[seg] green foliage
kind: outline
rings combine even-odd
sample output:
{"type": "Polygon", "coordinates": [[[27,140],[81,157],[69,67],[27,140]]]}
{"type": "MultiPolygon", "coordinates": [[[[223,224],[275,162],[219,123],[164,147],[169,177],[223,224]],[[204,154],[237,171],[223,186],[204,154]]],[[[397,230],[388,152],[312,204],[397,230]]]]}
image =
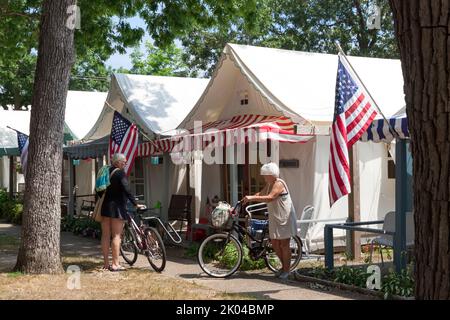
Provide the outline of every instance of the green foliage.
{"type": "MultiPolygon", "coordinates": [[[[366,288],[367,278],[371,275],[362,268],[345,266],[338,267],[330,271],[326,268],[322,266],[316,267],[306,272],[309,276],[316,278],[355,286],[363,288],[366,288]]],[[[388,299],[395,295],[406,297],[411,297],[414,293],[414,279],[411,270],[411,266],[399,273],[391,271],[386,275],[381,278],[381,290],[384,294],[385,299],[388,299]]]]}
{"type": "Polygon", "coordinates": [[[352,285],[360,287],[366,287],[366,282],[369,275],[364,269],[360,268],[353,268],[345,265],[334,269],[333,275],[333,281],[345,284],[352,285]]]}
{"type": "MultiPolygon", "coordinates": [[[[262,258],[255,261],[250,256],[248,247],[244,245],[243,248],[244,254],[240,270],[246,271],[251,270],[257,270],[262,269],[266,267],[264,260],[262,258]]],[[[220,263],[230,268],[235,265],[237,260],[238,256],[237,250],[234,245],[230,243],[225,249],[223,255],[219,259],[220,263]]],[[[185,250],[185,256],[190,257],[196,257],[197,255],[200,244],[198,243],[194,243],[185,250]]],[[[217,250],[214,246],[206,246],[204,249],[204,258],[213,258],[217,251],[217,250]]]]}
{"type": "Polygon", "coordinates": [[[332,278],[332,271],[330,271],[326,268],[322,266],[320,266],[312,269],[310,273],[311,276],[320,279],[327,280],[332,278]]]}
{"type": "Polygon", "coordinates": [[[105,92],[109,90],[110,80],[110,76],[113,72],[113,68],[105,66],[104,62],[100,56],[91,50],[87,50],[85,56],[77,60],[72,69],[72,74],[70,78],[69,87],[70,90],[88,91],[101,91],[105,92]]]}
{"type": "Polygon", "coordinates": [[[16,224],[21,224],[22,222],[23,204],[21,200],[13,199],[9,199],[8,195],[5,189],[0,189],[0,218],[4,219],[8,222],[16,224]]]}
{"type": "MultiPolygon", "coordinates": [[[[9,198],[8,194],[6,189],[2,188],[0,188],[0,204],[8,200],[9,198]]],[[[0,217],[1,215],[1,210],[0,212],[0,217]]]]}
{"type": "Polygon", "coordinates": [[[184,77],[188,76],[189,71],[187,66],[182,59],[182,50],[172,43],[165,48],[159,48],[155,46],[149,41],[145,43],[146,51],[145,56],[139,48],[135,48],[131,55],[132,67],[130,70],[126,70],[120,69],[119,72],[137,74],[164,76],[177,76],[184,77]]]}
{"type": "Polygon", "coordinates": [[[241,270],[259,270],[265,268],[266,266],[264,259],[261,258],[257,260],[252,259],[250,256],[248,247],[244,245],[243,248],[244,253],[242,265],[241,266],[241,270]]]}
{"type": "MultiPolygon", "coordinates": [[[[127,48],[138,46],[145,33],[144,27],[131,27],[130,19],[138,16],[145,21],[148,33],[158,47],[170,49],[175,38],[197,28],[203,29],[218,25],[227,25],[231,17],[249,12],[247,8],[254,8],[255,0],[189,0],[183,1],[161,0],[156,1],[136,0],[109,1],[105,0],[78,0],[77,4],[81,11],[81,29],[75,31],[76,62],[73,68],[69,86],[69,90],[97,90],[106,91],[109,85],[108,78],[112,71],[104,66],[105,61],[116,52],[124,54],[127,48]]],[[[42,0],[1,0],[0,5],[0,42],[2,46],[0,53],[0,106],[14,105],[16,109],[30,105],[37,51],[42,0]]],[[[184,69],[177,67],[173,69],[178,75],[184,75],[184,69]]],[[[161,73],[166,69],[157,63],[161,73]]],[[[173,58],[180,54],[175,50],[173,58]]],[[[162,60],[173,56],[169,55],[162,60]]]]}
{"type": "Polygon", "coordinates": [[[184,256],[191,258],[196,257],[199,249],[200,244],[197,242],[193,242],[186,250],[184,253],[184,256]]]}
{"type": "Polygon", "coordinates": [[[388,274],[383,277],[382,280],[381,291],[384,292],[384,298],[387,299],[391,298],[393,295],[397,295],[407,297],[413,296],[414,292],[414,279],[412,275],[411,268],[407,268],[398,273],[392,271],[388,274]]]}
{"type": "Polygon", "coordinates": [[[19,271],[17,271],[13,272],[7,273],[7,277],[12,278],[16,278],[24,275],[23,273],[19,271]]]}
{"type": "Polygon", "coordinates": [[[61,231],[71,232],[76,235],[80,235],[96,239],[101,239],[101,227],[100,223],[92,219],[84,217],[80,217],[64,216],[61,220],[61,231]]]}
{"type": "MultiPolygon", "coordinates": [[[[244,245],[243,248],[243,258],[240,270],[246,271],[251,270],[257,270],[262,269],[266,267],[264,260],[262,258],[255,261],[250,257],[249,252],[249,248],[244,245]]],[[[229,244],[225,249],[223,256],[221,257],[220,262],[229,267],[231,267],[235,265],[238,258],[238,253],[236,247],[233,245],[229,244]]]]}
{"type": "Polygon", "coordinates": [[[226,43],[234,43],[303,51],[329,53],[335,54],[337,50],[334,42],[339,41],[344,51],[351,55],[387,58],[399,58],[394,32],[392,14],[387,0],[380,0],[376,1],[381,9],[381,29],[368,30],[366,20],[374,12],[370,9],[376,0],[345,1],[339,0],[258,0],[245,6],[241,14],[230,16],[229,20],[221,24],[216,24],[208,28],[194,26],[192,31],[179,37],[186,51],[184,58],[193,73],[205,70],[207,74],[211,75],[226,43]]]}

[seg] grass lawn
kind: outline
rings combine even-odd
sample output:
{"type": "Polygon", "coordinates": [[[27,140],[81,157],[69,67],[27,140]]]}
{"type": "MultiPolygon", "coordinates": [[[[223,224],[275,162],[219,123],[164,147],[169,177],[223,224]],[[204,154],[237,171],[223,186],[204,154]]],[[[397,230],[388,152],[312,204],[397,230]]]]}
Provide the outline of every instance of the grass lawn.
{"type": "Polygon", "coordinates": [[[229,294],[218,292],[184,280],[171,278],[145,269],[131,269],[121,272],[100,271],[99,269],[102,265],[102,261],[87,257],[63,257],[63,264],[65,271],[69,265],[78,265],[81,269],[79,289],[69,289],[68,286],[74,288],[76,282],[72,280],[75,274],[47,275],[25,275],[17,272],[5,273],[0,273],[0,299],[78,299],[86,300],[103,299],[129,299],[133,300],[146,299],[160,299],[164,300],[181,299],[216,299],[220,300],[233,299],[255,299],[249,296],[243,295],[229,294]]]}
{"type": "MultiPolygon", "coordinates": [[[[16,272],[10,272],[11,264],[7,269],[0,259],[0,294],[0,300],[11,299],[29,299],[33,300],[46,299],[78,299],[83,300],[106,299],[129,299],[133,300],[146,299],[159,299],[163,300],[182,299],[192,300],[197,299],[223,300],[230,299],[256,299],[251,296],[239,294],[229,294],[212,290],[192,282],[159,274],[148,269],[140,269],[134,268],[121,272],[100,271],[102,260],[93,257],[77,256],[64,256],[62,262],[65,271],[71,265],[75,265],[81,268],[79,279],[79,289],[76,289],[76,281],[73,281],[75,274],[45,275],[27,275],[16,272]]],[[[0,254],[15,259],[19,245],[19,240],[12,236],[1,234],[0,239],[0,254]]]]}

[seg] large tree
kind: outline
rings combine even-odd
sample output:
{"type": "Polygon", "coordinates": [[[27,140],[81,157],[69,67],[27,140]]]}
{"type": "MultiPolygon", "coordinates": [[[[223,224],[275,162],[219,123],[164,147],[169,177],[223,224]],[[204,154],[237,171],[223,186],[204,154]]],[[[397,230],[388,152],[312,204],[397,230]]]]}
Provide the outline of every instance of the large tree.
{"type": "Polygon", "coordinates": [[[65,106],[70,72],[75,56],[73,40],[74,31],[66,26],[68,18],[67,10],[69,6],[74,4],[76,0],[62,0],[58,1],[46,0],[42,6],[38,55],[33,92],[30,125],[29,149],[28,154],[29,164],[26,171],[26,180],[22,235],[22,240],[15,269],[26,273],[59,273],[62,269],[60,258],[60,209],[62,148],[65,106]]]}
{"type": "Polygon", "coordinates": [[[413,178],[414,182],[415,254],[416,293],[417,299],[450,299],[450,293],[450,93],[450,5],[448,0],[390,0],[395,22],[395,31],[397,36],[401,57],[404,79],[404,88],[406,100],[406,107],[411,137],[412,153],[414,164],[413,178]]]}
{"type": "MultiPolygon", "coordinates": [[[[144,34],[141,28],[133,29],[121,18],[139,15],[146,21],[150,35],[158,46],[170,45],[178,34],[188,32],[194,25],[210,27],[212,23],[223,21],[236,14],[237,10],[233,2],[226,0],[188,0],[184,1],[162,0],[158,1],[134,0],[113,1],[105,0],[81,0],[77,2],[81,9],[82,25],[81,30],[77,30],[74,43],[74,31],[65,26],[70,15],[66,12],[76,0],[8,0],[0,3],[0,22],[3,17],[25,17],[33,20],[37,14],[40,18],[39,43],[37,50],[37,65],[34,80],[30,129],[30,137],[26,181],[22,236],[16,269],[28,273],[56,273],[62,271],[60,259],[60,196],[63,129],[65,105],[70,73],[75,60],[75,47],[78,55],[87,55],[92,43],[97,50],[93,50],[99,55],[111,53],[115,50],[123,52],[125,48],[138,42],[144,34]],[[33,5],[33,9],[28,8],[29,3],[33,5]],[[16,7],[17,2],[22,5],[16,7]]],[[[14,49],[14,41],[19,45],[22,40],[18,37],[6,43],[9,47],[3,50],[14,49]]],[[[2,28],[6,25],[0,23],[0,34],[3,38],[8,32],[2,28]]],[[[253,0],[247,0],[242,2],[252,7],[253,0]]],[[[7,59],[2,51],[0,58],[7,59]]]]}

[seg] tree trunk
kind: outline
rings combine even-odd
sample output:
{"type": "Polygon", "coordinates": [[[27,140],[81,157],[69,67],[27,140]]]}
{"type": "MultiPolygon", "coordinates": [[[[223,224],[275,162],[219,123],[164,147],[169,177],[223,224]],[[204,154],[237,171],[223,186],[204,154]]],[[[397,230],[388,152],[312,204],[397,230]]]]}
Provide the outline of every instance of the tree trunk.
{"type": "Polygon", "coordinates": [[[40,31],[38,56],[33,93],[30,126],[30,132],[23,218],[22,240],[15,269],[27,273],[58,273],[62,271],[60,255],[60,215],[61,175],[63,132],[64,116],[70,71],[74,61],[73,31],[66,26],[68,15],[67,10],[69,6],[74,4],[75,0],[45,0],[43,4],[40,31]]]}
{"type": "Polygon", "coordinates": [[[450,189],[450,103],[449,99],[450,93],[450,9],[448,0],[389,0],[394,14],[395,26],[401,56],[404,79],[404,85],[414,164],[414,179],[415,251],[416,299],[450,299],[450,237],[449,233],[450,189]]]}

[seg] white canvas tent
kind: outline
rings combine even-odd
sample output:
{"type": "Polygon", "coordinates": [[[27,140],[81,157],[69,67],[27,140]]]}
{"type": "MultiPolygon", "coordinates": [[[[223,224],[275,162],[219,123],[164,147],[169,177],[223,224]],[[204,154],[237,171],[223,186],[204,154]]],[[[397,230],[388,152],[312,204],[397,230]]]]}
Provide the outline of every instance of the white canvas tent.
{"type": "MultiPolygon", "coordinates": [[[[137,125],[144,138],[153,139],[158,136],[166,136],[172,134],[176,128],[195,104],[208,83],[208,79],[122,74],[113,74],[106,102],[96,122],[82,140],[87,143],[78,147],[65,148],[70,157],[79,158],[98,157],[98,152],[105,153],[106,147],[93,141],[108,143],[107,137],[110,133],[114,111],[121,113],[124,117],[137,125]]],[[[181,166],[174,166],[165,159],[165,164],[154,164],[147,158],[143,158],[138,155],[130,179],[132,190],[136,195],[145,195],[144,200],[150,207],[159,201],[163,203],[163,210],[167,210],[168,204],[168,194],[186,194],[186,168],[181,166]]],[[[94,186],[94,179],[92,179],[90,192],[91,194],[94,186]]]]}
{"type": "MultiPolygon", "coordinates": [[[[178,128],[193,128],[197,119],[207,123],[230,118],[234,116],[252,114],[272,116],[287,116],[297,123],[302,130],[319,134],[306,143],[300,144],[281,143],[279,160],[296,159],[300,162],[298,168],[281,168],[281,178],[286,179],[298,213],[307,205],[315,206],[314,219],[346,218],[348,214],[347,197],[341,198],[330,211],[328,193],[329,127],[333,118],[335,98],[335,85],[338,59],[337,55],[310,53],[228,44],[202,97],[178,128]],[[249,104],[242,104],[243,98],[249,104]]],[[[377,220],[384,217],[385,213],[394,209],[394,180],[387,177],[388,152],[384,144],[367,143],[357,143],[361,184],[361,220],[377,220]]],[[[351,63],[385,115],[389,117],[405,104],[403,92],[403,81],[400,61],[374,58],[348,57],[351,63]]],[[[221,174],[219,165],[203,165],[202,183],[201,198],[196,201],[205,204],[206,197],[212,198],[216,194],[224,195],[220,187],[221,174]]],[[[315,224],[309,231],[309,238],[320,245],[323,237],[323,224],[315,224]]],[[[204,212],[203,206],[198,212],[204,212]]]]}
{"type": "Polygon", "coordinates": [[[197,101],[200,95],[204,90],[208,80],[206,79],[175,77],[136,75],[127,74],[113,74],[107,100],[107,105],[105,105],[95,124],[84,138],[84,140],[95,140],[110,134],[113,112],[116,110],[130,120],[137,124],[141,131],[145,133],[150,139],[158,135],[169,135],[179,124],[197,101]]]}
{"type": "MultiPolygon", "coordinates": [[[[72,91],[68,91],[66,102],[65,123],[64,132],[66,141],[72,139],[77,139],[86,135],[99,115],[106,98],[106,93],[102,92],[72,91]]],[[[18,149],[17,136],[14,130],[6,128],[8,126],[29,135],[30,117],[30,111],[22,111],[0,110],[0,149],[5,151],[0,154],[5,155],[11,154],[18,155],[18,149]],[[6,152],[7,148],[10,151],[6,152]]],[[[9,160],[5,157],[0,157],[0,187],[9,188],[9,160]]],[[[19,174],[16,180],[17,184],[24,183],[23,175],[19,174]]],[[[83,180],[80,176],[80,181],[83,180]]]]}

